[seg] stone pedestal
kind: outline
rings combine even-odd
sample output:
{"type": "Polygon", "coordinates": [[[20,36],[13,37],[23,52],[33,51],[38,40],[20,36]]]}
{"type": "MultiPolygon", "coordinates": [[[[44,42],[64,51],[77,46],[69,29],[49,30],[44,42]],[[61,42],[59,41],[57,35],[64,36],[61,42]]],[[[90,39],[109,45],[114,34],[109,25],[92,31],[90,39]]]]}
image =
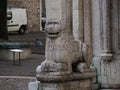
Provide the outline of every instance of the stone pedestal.
{"type": "Polygon", "coordinates": [[[41,90],[92,90],[92,78],[96,76],[96,73],[92,72],[87,73],[87,72],[85,73],[73,73],[69,75],[58,76],[54,76],[53,74],[53,76],[48,74],[49,73],[45,73],[37,74],[37,79],[41,82],[40,89],[41,90]]]}
{"type": "Polygon", "coordinates": [[[46,31],[46,46],[45,55],[46,59],[38,66],[36,70],[37,74],[37,80],[41,82],[40,89],[41,90],[92,90],[92,78],[97,75],[90,69],[90,67],[88,53],[88,48],[86,44],[81,42],[80,40],[76,41],[75,42],[73,37],[72,22],[72,4],[73,0],[46,0],[46,27],[45,25],[46,31]]]}

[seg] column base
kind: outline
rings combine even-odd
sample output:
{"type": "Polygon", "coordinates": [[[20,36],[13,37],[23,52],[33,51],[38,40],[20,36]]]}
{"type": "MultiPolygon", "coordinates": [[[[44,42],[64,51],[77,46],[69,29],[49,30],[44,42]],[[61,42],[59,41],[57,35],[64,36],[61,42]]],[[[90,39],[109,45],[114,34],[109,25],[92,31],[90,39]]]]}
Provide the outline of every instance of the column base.
{"type": "Polygon", "coordinates": [[[112,59],[112,54],[110,53],[103,53],[99,56],[101,56],[102,60],[107,61],[111,61],[112,59]]]}
{"type": "Polygon", "coordinates": [[[91,72],[93,73],[88,72],[90,73],[73,73],[69,75],[57,76],[51,76],[47,75],[47,77],[44,72],[44,75],[42,74],[37,75],[37,79],[41,82],[40,89],[41,90],[92,90],[92,78],[95,77],[96,77],[96,73],[94,72],[95,73],[91,72]]]}
{"type": "Polygon", "coordinates": [[[120,90],[120,84],[114,84],[104,83],[106,84],[101,84],[101,89],[99,90],[120,90]]]}

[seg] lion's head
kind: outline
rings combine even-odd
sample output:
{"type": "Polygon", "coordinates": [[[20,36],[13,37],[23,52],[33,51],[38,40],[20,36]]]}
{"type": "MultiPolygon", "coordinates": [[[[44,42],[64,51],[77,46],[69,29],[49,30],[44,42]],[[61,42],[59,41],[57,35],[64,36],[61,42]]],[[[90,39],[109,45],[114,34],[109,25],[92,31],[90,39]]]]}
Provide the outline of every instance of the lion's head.
{"type": "Polygon", "coordinates": [[[45,27],[46,33],[48,37],[54,39],[58,37],[61,33],[61,28],[60,21],[56,20],[50,20],[46,23],[45,27]]]}

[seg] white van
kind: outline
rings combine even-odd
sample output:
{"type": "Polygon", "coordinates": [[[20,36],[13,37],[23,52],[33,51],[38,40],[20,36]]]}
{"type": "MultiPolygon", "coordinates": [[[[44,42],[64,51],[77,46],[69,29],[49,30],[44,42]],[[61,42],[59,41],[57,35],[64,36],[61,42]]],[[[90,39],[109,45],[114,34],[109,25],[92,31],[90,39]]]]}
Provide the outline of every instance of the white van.
{"type": "Polygon", "coordinates": [[[7,22],[8,32],[18,31],[19,34],[24,34],[27,29],[27,20],[26,9],[20,8],[10,8],[12,9],[7,9],[7,22]]]}

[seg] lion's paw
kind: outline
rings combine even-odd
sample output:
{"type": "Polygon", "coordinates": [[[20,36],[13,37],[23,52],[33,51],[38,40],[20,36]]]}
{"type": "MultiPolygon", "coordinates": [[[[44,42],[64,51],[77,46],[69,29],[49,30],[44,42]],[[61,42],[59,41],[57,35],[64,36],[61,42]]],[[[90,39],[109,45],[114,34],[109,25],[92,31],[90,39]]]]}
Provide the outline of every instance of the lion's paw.
{"type": "Polygon", "coordinates": [[[41,63],[40,68],[40,72],[56,72],[57,71],[56,66],[57,68],[57,64],[55,62],[51,61],[45,61],[41,63]]]}

